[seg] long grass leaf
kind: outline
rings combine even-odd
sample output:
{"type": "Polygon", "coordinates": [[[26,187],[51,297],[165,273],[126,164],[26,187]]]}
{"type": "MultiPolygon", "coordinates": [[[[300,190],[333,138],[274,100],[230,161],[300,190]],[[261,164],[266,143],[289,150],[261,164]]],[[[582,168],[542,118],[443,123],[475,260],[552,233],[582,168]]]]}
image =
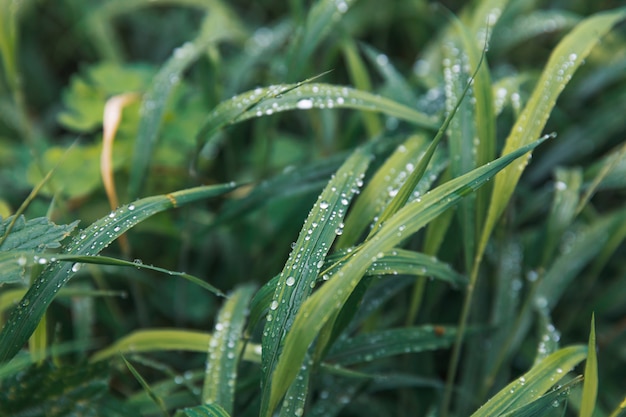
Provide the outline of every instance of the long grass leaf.
{"type": "MultiPolygon", "coordinates": [[[[600,38],[604,35],[618,22],[626,17],[626,8],[621,8],[610,11],[599,13],[586,19],[575,27],[559,44],[552,53],[548,62],[525,108],[513,127],[506,141],[503,155],[527,143],[540,134],[545,125],[558,97],[568,83],[575,72],[600,38]]],[[[517,161],[496,176],[493,192],[479,246],[477,258],[481,258],[489,238],[496,224],[509,201],[513,192],[530,156],[517,161]]]]}
{"type": "Polygon", "coordinates": [[[413,353],[441,349],[451,346],[456,336],[456,329],[448,326],[443,326],[423,325],[425,326],[390,329],[361,334],[352,338],[340,341],[334,345],[327,355],[326,360],[345,366],[360,363],[366,363],[377,359],[405,353],[413,353]]]}
{"type": "Polygon", "coordinates": [[[571,381],[559,387],[554,389],[542,396],[532,402],[506,413],[501,417],[538,417],[548,415],[550,411],[561,405],[568,397],[571,389],[581,382],[581,378],[576,378],[571,381]]]}
{"type": "Polygon", "coordinates": [[[269,411],[273,410],[285,393],[286,389],[297,373],[297,364],[301,364],[308,348],[327,321],[339,311],[359,283],[363,275],[371,263],[383,256],[383,252],[392,248],[423,227],[446,210],[455,205],[460,199],[476,189],[503,168],[541,143],[543,139],[515,151],[503,157],[444,184],[425,195],[420,201],[415,201],[406,205],[382,225],[378,232],[367,241],[355,252],[347,263],[319,290],[306,300],[285,338],[283,350],[278,360],[273,376],[273,381],[280,381],[280,385],[275,383],[272,387],[269,411]]]}
{"type": "MultiPolygon", "coordinates": [[[[63,253],[73,255],[96,255],[119,236],[140,222],[159,212],[225,193],[235,188],[235,184],[220,185],[193,188],[164,195],[149,197],[122,207],[94,223],[78,235],[64,248],[63,253]]],[[[74,273],[71,264],[64,262],[53,262],[48,264],[45,270],[40,274],[18,305],[12,312],[0,335],[0,363],[10,360],[20,349],[33,332],[47,308],[61,288],[67,283],[74,273]]]]}
{"type": "Polygon", "coordinates": [[[579,417],[593,417],[598,391],[598,367],[596,350],[595,318],[592,314],[591,326],[588,344],[588,349],[584,375],[583,391],[580,410],[579,417]]]}
{"type": "Polygon", "coordinates": [[[202,397],[203,404],[219,404],[227,412],[232,414],[233,410],[238,364],[244,344],[242,337],[249,302],[254,290],[254,286],[248,285],[239,288],[230,296],[220,311],[215,325],[215,329],[208,348],[208,355],[202,397]]]}
{"type": "Polygon", "coordinates": [[[471,417],[490,417],[499,416],[530,403],[536,400],[560,380],[576,365],[586,357],[587,351],[586,346],[572,346],[557,351],[549,356],[522,376],[505,387],[474,413],[471,417]]]}
{"type": "MultiPolygon", "coordinates": [[[[311,292],[326,256],[334,240],[343,228],[343,220],[349,204],[353,196],[358,190],[370,160],[370,154],[364,149],[357,149],[340,168],[321,194],[306,220],[304,225],[276,285],[274,295],[263,333],[263,355],[264,389],[261,415],[270,415],[275,407],[268,407],[270,388],[279,385],[284,393],[292,382],[274,378],[272,376],[275,365],[280,356],[284,335],[290,328],[301,305],[311,292]]],[[[299,366],[294,371],[298,372],[299,366]]]]}

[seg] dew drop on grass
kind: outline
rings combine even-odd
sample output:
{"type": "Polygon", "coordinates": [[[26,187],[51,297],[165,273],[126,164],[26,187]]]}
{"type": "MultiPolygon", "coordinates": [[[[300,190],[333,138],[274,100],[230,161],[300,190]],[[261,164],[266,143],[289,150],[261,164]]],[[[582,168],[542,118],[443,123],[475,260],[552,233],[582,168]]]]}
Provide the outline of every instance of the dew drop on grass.
{"type": "Polygon", "coordinates": [[[316,266],[318,267],[316,268],[322,268],[324,264],[324,262],[325,261],[322,260],[318,261],[318,262],[316,266]]]}
{"type": "Polygon", "coordinates": [[[19,266],[25,266],[27,262],[27,261],[26,257],[22,255],[18,258],[17,262],[19,266]]]}
{"type": "Polygon", "coordinates": [[[310,99],[301,99],[296,103],[296,107],[299,109],[309,109],[313,108],[313,101],[310,99]]]}
{"type": "Polygon", "coordinates": [[[293,286],[295,283],[295,278],[292,276],[291,276],[287,278],[286,283],[287,286],[293,286]]]}
{"type": "Polygon", "coordinates": [[[276,310],[278,307],[278,302],[277,300],[273,300],[271,304],[270,305],[270,310],[276,310]]]}
{"type": "Polygon", "coordinates": [[[555,188],[558,190],[562,191],[566,189],[567,189],[567,184],[565,182],[561,181],[557,181],[555,184],[555,188]]]}
{"type": "Polygon", "coordinates": [[[327,201],[323,200],[324,201],[321,201],[319,205],[321,209],[327,209],[329,207],[329,203],[327,201]]]}
{"type": "Polygon", "coordinates": [[[128,206],[128,210],[129,210],[131,211],[135,209],[135,206],[136,205],[132,204],[128,206]]]}
{"type": "Polygon", "coordinates": [[[81,263],[74,263],[71,268],[72,272],[78,272],[81,268],[82,267],[81,263]]]}

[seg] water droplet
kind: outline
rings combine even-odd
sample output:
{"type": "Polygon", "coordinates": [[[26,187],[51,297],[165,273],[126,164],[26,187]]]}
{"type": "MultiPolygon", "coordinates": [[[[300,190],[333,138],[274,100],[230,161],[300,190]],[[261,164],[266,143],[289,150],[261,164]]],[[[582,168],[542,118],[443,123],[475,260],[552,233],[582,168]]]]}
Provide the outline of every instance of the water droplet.
{"type": "Polygon", "coordinates": [[[135,209],[135,206],[136,205],[132,204],[128,206],[128,210],[129,210],[131,211],[135,209]]]}
{"type": "Polygon", "coordinates": [[[286,283],[287,286],[293,286],[295,283],[295,278],[292,276],[291,276],[287,278],[286,283]]]}
{"type": "Polygon", "coordinates": [[[319,205],[321,209],[327,209],[329,207],[329,203],[328,202],[323,200],[324,201],[321,201],[319,205]]]}
{"type": "Polygon", "coordinates": [[[317,267],[318,268],[322,268],[324,264],[324,260],[320,260],[319,262],[318,260],[317,267]]]}
{"type": "Polygon", "coordinates": [[[71,270],[74,272],[78,272],[81,269],[82,265],[81,263],[74,263],[72,266],[71,270]]]}
{"type": "Polygon", "coordinates": [[[19,266],[25,266],[27,262],[27,261],[26,257],[22,255],[18,258],[17,262],[19,266]]]}
{"type": "Polygon", "coordinates": [[[276,310],[278,307],[278,302],[277,300],[273,300],[271,304],[270,305],[270,310],[276,310]]]}
{"type": "Polygon", "coordinates": [[[43,265],[47,263],[49,261],[45,258],[39,258],[37,262],[41,265],[43,265]]]}
{"type": "Polygon", "coordinates": [[[562,191],[566,189],[567,189],[567,184],[565,182],[561,181],[557,181],[555,184],[555,188],[558,190],[562,191]]]}
{"type": "Polygon", "coordinates": [[[301,99],[296,103],[296,107],[299,109],[309,109],[313,108],[313,101],[310,99],[301,99]]]}

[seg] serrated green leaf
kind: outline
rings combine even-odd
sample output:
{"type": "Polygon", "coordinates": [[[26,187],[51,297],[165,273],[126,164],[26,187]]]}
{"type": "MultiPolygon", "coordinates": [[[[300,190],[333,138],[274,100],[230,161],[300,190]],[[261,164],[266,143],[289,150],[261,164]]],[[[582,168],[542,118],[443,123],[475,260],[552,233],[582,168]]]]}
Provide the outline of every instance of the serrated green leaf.
{"type": "Polygon", "coordinates": [[[326,360],[345,366],[359,363],[363,363],[385,357],[407,353],[413,353],[441,349],[451,346],[456,336],[456,328],[447,326],[439,326],[425,325],[423,326],[384,330],[361,334],[349,339],[342,340],[336,343],[327,355],[326,360]]]}
{"type": "Polygon", "coordinates": [[[0,226],[0,235],[4,240],[0,247],[0,251],[25,250],[32,250],[37,253],[49,248],[57,248],[61,246],[60,242],[71,234],[79,222],[77,221],[67,225],[57,225],[44,216],[26,221],[24,217],[20,216],[15,222],[8,236],[4,237],[12,218],[2,219],[0,226]]]}
{"type": "Polygon", "coordinates": [[[584,378],[583,391],[579,417],[593,417],[598,391],[598,367],[596,351],[595,316],[592,315],[588,345],[586,362],[584,374],[584,378]]]}
{"type": "Polygon", "coordinates": [[[255,288],[251,284],[239,288],[230,296],[220,311],[216,323],[214,332],[208,347],[208,353],[202,397],[203,404],[218,404],[229,413],[233,413],[233,408],[238,364],[244,344],[242,337],[249,303],[255,288]]]}
{"type": "Polygon", "coordinates": [[[505,387],[474,413],[471,417],[492,417],[499,416],[535,401],[549,389],[560,381],[569,371],[586,357],[587,351],[586,346],[571,346],[560,350],[550,355],[522,376],[505,387]]]}
{"type": "Polygon", "coordinates": [[[424,196],[421,200],[407,204],[392,217],[368,240],[359,248],[335,275],[334,279],[330,280],[304,302],[285,338],[284,347],[272,376],[273,382],[268,416],[285,393],[287,388],[297,373],[297,364],[301,363],[308,348],[327,321],[340,310],[358,284],[369,265],[382,255],[385,250],[389,250],[420,229],[459,201],[464,196],[476,189],[503,168],[541,143],[543,139],[519,149],[499,159],[439,186],[424,196]]]}
{"type": "MultiPolygon", "coordinates": [[[[227,184],[188,189],[165,195],[149,197],[124,206],[118,209],[96,222],[79,234],[64,248],[63,253],[71,255],[96,255],[118,237],[135,225],[158,212],[184,205],[202,199],[219,195],[234,189],[236,184],[227,184]]],[[[51,262],[37,278],[16,308],[12,311],[8,321],[0,333],[0,364],[10,360],[21,348],[33,332],[47,308],[58,292],[69,280],[73,276],[72,265],[65,262],[51,262]]]]}
{"type": "MultiPolygon", "coordinates": [[[[276,405],[268,402],[271,389],[278,384],[286,391],[291,382],[273,378],[272,374],[276,363],[280,356],[283,339],[305,299],[311,292],[324,261],[325,257],[337,235],[341,233],[343,228],[343,220],[349,204],[354,194],[359,191],[359,187],[372,155],[365,149],[359,148],[349,157],[327,185],[309,214],[284,268],[279,277],[271,304],[263,334],[263,367],[264,379],[261,415],[271,415],[276,405]]],[[[298,372],[299,367],[294,370],[298,372]]]]}

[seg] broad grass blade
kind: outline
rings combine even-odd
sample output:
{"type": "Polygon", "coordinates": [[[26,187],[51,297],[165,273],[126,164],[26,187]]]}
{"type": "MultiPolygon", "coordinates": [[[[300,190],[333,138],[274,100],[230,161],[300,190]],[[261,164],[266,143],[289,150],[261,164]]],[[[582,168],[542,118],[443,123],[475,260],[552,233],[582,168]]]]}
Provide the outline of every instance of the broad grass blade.
{"type": "Polygon", "coordinates": [[[571,388],[579,384],[582,379],[577,378],[551,391],[534,401],[507,413],[500,417],[536,417],[548,415],[554,415],[549,412],[561,405],[569,396],[571,388]]]}
{"type": "MultiPolygon", "coordinates": [[[[558,97],[582,62],[602,36],[608,32],[615,24],[626,17],[626,8],[622,8],[597,14],[584,20],[571,31],[559,44],[553,52],[525,108],[513,127],[507,139],[502,153],[505,154],[527,143],[540,134],[545,125],[558,97]]],[[[494,187],[488,212],[477,253],[477,259],[481,258],[492,231],[509,201],[530,156],[515,162],[496,176],[494,187]]]]}
{"type": "MultiPolygon", "coordinates": [[[[63,254],[74,255],[96,255],[118,237],[138,223],[159,212],[184,205],[199,200],[219,195],[232,190],[236,187],[234,183],[230,184],[193,188],[164,195],[149,197],[119,208],[96,222],[73,238],[69,244],[64,247],[63,254]]],[[[0,335],[0,364],[8,361],[17,353],[33,332],[47,308],[61,288],[67,283],[74,273],[72,264],[65,262],[52,262],[47,265],[46,269],[39,275],[18,305],[12,312],[0,335]]]]}
{"type": "Polygon", "coordinates": [[[231,415],[227,412],[218,404],[208,404],[189,408],[177,411],[174,417],[230,417],[231,415]]]}
{"type": "Polygon", "coordinates": [[[220,311],[215,326],[214,332],[208,347],[208,355],[202,397],[202,404],[219,404],[227,412],[232,414],[233,410],[238,364],[244,344],[242,337],[249,303],[255,288],[251,284],[239,288],[230,296],[220,311]]]}
{"type": "Polygon", "coordinates": [[[522,376],[505,387],[470,417],[490,417],[499,416],[530,403],[536,400],[565,376],[569,371],[586,357],[588,349],[584,346],[571,346],[557,351],[549,356],[522,376]]]}
{"type": "Polygon", "coordinates": [[[596,350],[595,318],[592,314],[591,327],[588,344],[588,350],[584,374],[584,381],[581,405],[579,417],[593,417],[598,391],[598,367],[596,350]]]}
{"type": "MultiPolygon", "coordinates": [[[[312,291],[325,258],[334,240],[343,228],[343,220],[349,204],[354,194],[359,191],[359,186],[372,156],[362,147],[354,152],[337,172],[320,195],[315,205],[309,214],[284,268],[280,275],[268,313],[262,339],[263,351],[263,393],[261,411],[261,416],[270,416],[278,403],[270,400],[270,390],[278,385],[284,394],[292,381],[274,377],[273,373],[277,360],[280,360],[284,335],[291,327],[294,319],[304,301],[312,291]]],[[[301,362],[293,363],[292,369],[298,374],[301,362]]]]}
{"type": "Polygon", "coordinates": [[[211,140],[214,134],[226,126],[244,121],[252,118],[266,116],[286,111],[297,110],[345,108],[380,112],[414,124],[425,129],[434,130],[437,126],[435,121],[432,117],[392,100],[368,92],[346,87],[320,83],[310,83],[310,79],[299,83],[275,85],[269,87],[259,88],[243,93],[221,103],[211,112],[198,134],[198,141],[200,145],[205,139],[211,140]]]}
{"type": "Polygon", "coordinates": [[[349,339],[342,340],[336,343],[327,355],[326,360],[345,366],[360,363],[366,363],[381,358],[407,353],[413,353],[441,349],[451,346],[456,336],[456,328],[447,326],[424,325],[419,327],[410,327],[395,329],[390,329],[361,334],[349,339]]]}
{"type": "Polygon", "coordinates": [[[406,205],[385,222],[376,234],[366,241],[337,272],[335,276],[304,302],[284,340],[284,347],[276,365],[272,379],[281,383],[274,383],[271,388],[270,411],[274,409],[285,393],[287,387],[296,375],[298,367],[296,364],[301,364],[310,345],[329,319],[335,316],[357,286],[369,266],[384,254],[384,250],[389,250],[416,232],[442,213],[457,203],[461,198],[474,191],[499,171],[516,159],[533,149],[541,143],[543,139],[519,149],[503,157],[440,186],[428,193],[419,201],[414,201],[406,205]]]}

